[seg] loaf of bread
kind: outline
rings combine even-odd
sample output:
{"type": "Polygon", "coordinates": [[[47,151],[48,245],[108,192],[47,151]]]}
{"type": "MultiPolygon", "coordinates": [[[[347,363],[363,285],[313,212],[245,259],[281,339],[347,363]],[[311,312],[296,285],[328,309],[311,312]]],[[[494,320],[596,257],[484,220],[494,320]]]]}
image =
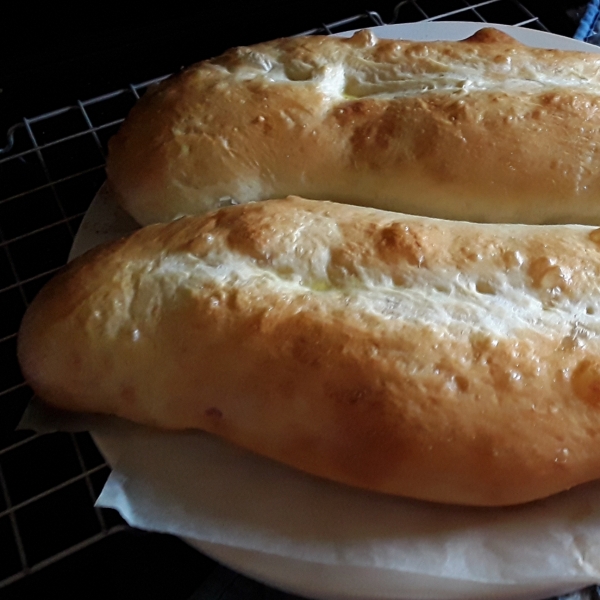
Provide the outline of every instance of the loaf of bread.
{"type": "Polygon", "coordinates": [[[600,229],[574,225],[537,226],[477,224],[410,216],[361,207],[293,197],[221,209],[211,214],[143,228],[126,239],[95,249],[76,260],[44,288],[27,311],[18,340],[18,355],[26,378],[40,397],[61,408],[112,414],[160,428],[206,430],[250,450],[318,476],[370,490],[435,501],[471,505],[510,505],[544,497],[600,476],[600,229]]]}
{"type": "Polygon", "coordinates": [[[169,221],[183,215],[201,214],[225,205],[296,195],[434,217],[487,222],[555,223],[577,222],[600,225],[600,55],[530,48],[499,31],[485,28],[471,38],[461,42],[419,42],[380,40],[365,30],[348,39],[332,37],[289,38],[236,49],[192,67],[148,92],[131,112],[117,135],[110,141],[107,168],[108,178],[123,205],[140,224],[169,221]]]}

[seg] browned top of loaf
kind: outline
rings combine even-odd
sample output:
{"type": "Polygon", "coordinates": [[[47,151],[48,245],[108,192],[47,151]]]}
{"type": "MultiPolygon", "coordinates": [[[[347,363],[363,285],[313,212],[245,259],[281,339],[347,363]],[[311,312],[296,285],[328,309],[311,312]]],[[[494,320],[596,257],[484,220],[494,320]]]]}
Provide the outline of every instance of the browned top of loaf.
{"type": "Polygon", "coordinates": [[[127,239],[89,253],[75,262],[43,290],[27,312],[19,339],[19,355],[25,376],[41,397],[63,408],[111,413],[164,428],[198,428],[213,432],[244,447],[319,476],[369,489],[444,502],[481,505],[511,504],[543,497],[600,476],[600,293],[600,230],[581,226],[484,225],[406,216],[358,207],[292,198],[228,208],[201,218],[189,218],[140,230],[127,239]]]}
{"type": "Polygon", "coordinates": [[[599,222],[600,56],[593,54],[529,48],[497,30],[484,29],[462,42],[416,42],[378,39],[366,30],[348,39],[333,37],[289,38],[231,50],[220,57],[197,64],[146,93],[109,145],[108,177],[127,210],[141,223],[167,221],[185,214],[200,214],[227,204],[281,197],[291,194],[445,218],[498,222],[599,222]]]}

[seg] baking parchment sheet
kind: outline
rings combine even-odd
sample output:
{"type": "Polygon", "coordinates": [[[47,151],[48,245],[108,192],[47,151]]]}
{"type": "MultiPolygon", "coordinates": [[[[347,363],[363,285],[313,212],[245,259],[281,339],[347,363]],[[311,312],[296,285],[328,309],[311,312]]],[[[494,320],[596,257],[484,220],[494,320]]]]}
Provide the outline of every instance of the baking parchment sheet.
{"type": "Polygon", "coordinates": [[[545,500],[516,507],[487,509],[440,505],[366,492],[316,478],[250,453],[202,432],[167,433],[132,424],[115,418],[94,418],[66,415],[33,402],[21,425],[43,431],[89,429],[113,470],[98,500],[98,505],[117,509],[131,526],[177,535],[223,562],[254,577],[296,593],[323,598],[545,598],[600,582],[600,482],[594,482],[545,500]]]}

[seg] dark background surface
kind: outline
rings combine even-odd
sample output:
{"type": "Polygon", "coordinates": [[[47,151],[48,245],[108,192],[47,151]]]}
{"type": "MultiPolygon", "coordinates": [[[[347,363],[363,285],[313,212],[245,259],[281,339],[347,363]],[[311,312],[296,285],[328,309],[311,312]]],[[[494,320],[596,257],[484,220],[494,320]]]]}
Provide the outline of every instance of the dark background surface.
{"type": "MultiPolygon", "coordinates": [[[[384,21],[391,22],[397,1],[365,0],[334,3],[292,0],[276,4],[261,2],[232,4],[218,1],[210,4],[201,1],[188,8],[180,2],[163,3],[155,8],[147,4],[142,8],[124,4],[117,6],[108,3],[71,6],[47,4],[40,7],[24,2],[10,6],[0,20],[0,146],[4,145],[3,137],[8,127],[26,117],[31,117],[136,83],[170,73],[194,62],[220,53],[231,46],[249,44],[277,37],[296,34],[370,10],[379,12],[384,21]]],[[[252,598],[277,599],[285,596],[224,569],[173,537],[127,530],[116,533],[91,546],[0,591],[0,599],[12,600],[54,595],[63,598],[131,598],[185,600],[252,598]]],[[[585,6],[584,0],[520,0],[553,32],[572,37],[577,23],[573,10],[585,6]]],[[[421,7],[431,6],[434,14],[460,0],[418,0],[421,7]]],[[[7,558],[0,553],[0,563],[7,558]]]]}
{"type": "Polygon", "coordinates": [[[231,3],[217,1],[213,3],[197,2],[188,7],[181,2],[160,2],[155,8],[149,4],[137,10],[128,5],[112,8],[103,3],[103,8],[91,10],[83,6],[76,10],[66,8],[49,3],[41,8],[14,7],[9,22],[2,23],[4,31],[0,39],[0,103],[1,124],[5,126],[24,116],[29,117],[79,99],[94,97],[108,91],[175,71],[183,66],[217,54],[234,45],[243,45],[281,36],[292,35],[364,10],[367,4],[372,10],[393,8],[394,2],[367,1],[335,3],[304,1],[231,3]]]}

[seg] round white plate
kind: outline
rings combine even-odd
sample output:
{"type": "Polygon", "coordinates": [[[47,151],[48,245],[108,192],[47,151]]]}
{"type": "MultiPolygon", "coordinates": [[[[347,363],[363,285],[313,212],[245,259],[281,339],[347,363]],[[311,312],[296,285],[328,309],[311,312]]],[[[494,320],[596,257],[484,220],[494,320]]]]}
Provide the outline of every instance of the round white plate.
{"type": "MultiPolygon", "coordinates": [[[[404,574],[399,578],[397,573],[386,573],[385,569],[359,568],[310,562],[259,551],[206,542],[187,538],[188,542],[202,551],[234,569],[274,586],[305,596],[336,599],[354,599],[413,598],[434,599],[465,597],[478,598],[541,598],[569,591],[571,584],[561,589],[559,584],[537,581],[522,584],[517,595],[513,585],[491,585],[483,583],[446,580],[440,588],[440,579],[432,586],[426,577],[404,574]]],[[[137,227],[136,223],[115,204],[107,189],[104,185],[94,200],[82,223],[71,252],[72,258],[101,243],[125,235],[137,227]]],[[[421,22],[408,24],[390,25],[371,28],[379,38],[409,39],[422,41],[443,39],[456,40],[470,36],[477,30],[490,24],[466,22],[421,22]]],[[[493,25],[524,43],[532,46],[570,50],[580,50],[600,53],[600,48],[568,38],[535,30],[499,25],[493,25]]],[[[107,456],[119,456],[122,450],[115,439],[101,437],[97,441],[107,456]]],[[[353,32],[339,34],[346,36],[353,32]]]]}
{"type": "MultiPolygon", "coordinates": [[[[600,48],[591,44],[547,32],[522,27],[518,27],[499,24],[468,22],[424,21],[421,22],[391,25],[370,28],[379,38],[402,39],[417,41],[450,40],[458,40],[467,38],[483,27],[492,27],[505,32],[524,44],[535,47],[566,50],[586,51],[600,53],[600,48]]],[[[352,35],[353,31],[338,34],[345,37],[352,35]]]]}

